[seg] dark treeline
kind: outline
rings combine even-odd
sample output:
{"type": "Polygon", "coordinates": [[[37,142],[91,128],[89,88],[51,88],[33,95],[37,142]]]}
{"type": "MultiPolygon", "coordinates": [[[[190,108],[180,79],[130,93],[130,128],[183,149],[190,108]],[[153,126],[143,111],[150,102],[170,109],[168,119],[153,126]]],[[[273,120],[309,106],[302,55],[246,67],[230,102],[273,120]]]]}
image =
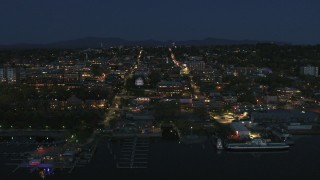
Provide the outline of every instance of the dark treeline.
{"type": "Polygon", "coordinates": [[[107,95],[103,90],[100,94],[100,90],[95,90],[93,89],[89,91],[81,89],[68,90],[64,87],[44,87],[38,88],[31,86],[22,85],[18,86],[6,84],[0,85],[0,124],[2,128],[31,128],[40,128],[38,129],[48,128],[59,129],[64,128],[74,130],[81,128],[92,128],[97,127],[99,122],[104,119],[104,112],[102,109],[98,109],[78,106],[78,107],[67,108],[66,101],[71,95],[75,95],[83,100],[88,99],[95,99],[99,94],[99,98],[107,95]],[[52,104],[56,105],[58,107],[52,108],[52,104]],[[61,107],[58,106],[62,103],[61,107]]]}

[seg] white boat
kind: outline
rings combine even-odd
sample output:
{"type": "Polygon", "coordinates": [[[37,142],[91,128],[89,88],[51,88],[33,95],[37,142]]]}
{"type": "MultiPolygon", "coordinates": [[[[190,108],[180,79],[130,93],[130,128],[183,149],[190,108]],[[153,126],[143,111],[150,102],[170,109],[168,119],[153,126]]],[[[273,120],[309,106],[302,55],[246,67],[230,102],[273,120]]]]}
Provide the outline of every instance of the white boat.
{"type": "Polygon", "coordinates": [[[285,150],[289,149],[290,146],[287,144],[282,142],[278,143],[274,143],[270,142],[271,143],[266,142],[266,140],[259,138],[255,138],[257,139],[251,139],[251,140],[244,143],[230,143],[226,145],[226,148],[229,150],[240,150],[238,151],[245,150],[243,151],[250,150],[285,150]]]}
{"type": "Polygon", "coordinates": [[[223,146],[222,141],[219,137],[217,140],[216,146],[217,150],[223,150],[224,149],[223,146]]]}

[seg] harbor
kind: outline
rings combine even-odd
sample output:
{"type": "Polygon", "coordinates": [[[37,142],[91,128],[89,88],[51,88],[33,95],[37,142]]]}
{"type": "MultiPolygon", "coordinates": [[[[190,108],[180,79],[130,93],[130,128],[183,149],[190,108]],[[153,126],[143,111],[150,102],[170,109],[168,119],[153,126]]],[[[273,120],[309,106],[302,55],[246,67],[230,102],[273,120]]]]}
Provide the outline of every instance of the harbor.
{"type": "MultiPolygon", "coordinates": [[[[246,163],[246,167],[252,171],[268,166],[267,170],[281,175],[281,179],[300,178],[304,178],[311,179],[315,177],[320,177],[318,166],[315,164],[320,161],[320,157],[317,153],[319,150],[320,136],[294,136],[296,145],[288,151],[245,152],[239,151],[223,151],[217,152],[217,147],[208,140],[202,143],[190,144],[182,144],[175,140],[164,140],[160,138],[152,139],[129,138],[123,139],[111,139],[107,137],[101,138],[97,145],[94,153],[88,151],[80,156],[70,173],[71,167],[67,169],[52,169],[54,174],[46,176],[46,179],[86,179],[91,178],[97,179],[107,173],[110,179],[126,179],[134,176],[136,178],[152,178],[156,173],[158,178],[164,179],[183,178],[190,178],[201,177],[205,179],[220,178],[236,178],[239,174],[244,176],[248,179],[254,179],[256,173],[251,174],[238,170],[238,167],[243,165],[244,160],[246,163]],[[282,170],[289,170],[297,172],[294,174],[288,173],[282,174],[282,170]],[[216,172],[214,174],[202,173],[202,169],[207,171],[216,172]],[[141,166],[147,168],[133,168],[138,166],[138,159],[141,166]],[[233,173],[226,173],[228,168],[235,172],[233,173]],[[300,154],[305,154],[305,157],[297,156],[300,154]],[[300,164],[304,164],[304,167],[293,164],[300,164]],[[196,164],[200,159],[202,164],[196,164]],[[302,170],[309,174],[300,173],[302,170]],[[228,163],[231,158],[233,163],[228,163]],[[129,159],[121,159],[125,157],[129,159]]],[[[26,179],[41,179],[38,170],[30,171],[30,168],[17,168],[19,161],[20,153],[28,149],[23,145],[10,145],[9,148],[22,150],[11,154],[2,151],[0,158],[2,166],[0,179],[21,179],[22,176],[26,179]]],[[[272,175],[266,175],[260,179],[271,179],[272,175]]],[[[33,149],[30,145],[29,150],[33,149]]]]}
{"type": "MultiPolygon", "coordinates": [[[[189,164],[200,160],[205,164],[218,168],[211,163],[217,161],[223,164],[225,160],[230,158],[239,159],[244,156],[255,161],[267,157],[274,156],[281,159],[286,157],[298,150],[301,151],[301,147],[305,140],[313,139],[313,136],[301,136],[292,135],[287,131],[274,127],[267,131],[257,126],[252,127],[239,121],[233,121],[230,126],[231,131],[228,131],[228,136],[223,136],[213,131],[207,131],[207,134],[199,131],[193,131],[193,128],[181,130],[172,123],[162,126],[161,131],[156,131],[144,133],[123,133],[120,131],[107,133],[102,130],[97,130],[89,142],[84,144],[74,143],[76,138],[72,136],[65,140],[51,138],[51,137],[20,137],[8,137],[2,138],[3,149],[0,148],[0,158],[3,163],[6,176],[14,177],[25,176],[31,179],[41,178],[52,179],[61,177],[71,179],[93,176],[102,172],[109,172],[111,176],[117,177],[121,174],[120,179],[125,179],[138,173],[144,174],[149,177],[153,177],[147,170],[154,172],[158,172],[159,162],[164,169],[172,174],[177,170],[184,167],[185,161],[189,164]],[[93,172],[93,174],[85,173],[87,171],[93,172]],[[6,151],[11,149],[14,151],[6,151]],[[174,169],[166,169],[170,167],[174,169]]],[[[166,174],[161,174],[161,178],[168,178],[166,174]]],[[[190,176],[195,176],[191,172],[190,176]]],[[[177,174],[175,178],[180,178],[177,174]]]]}

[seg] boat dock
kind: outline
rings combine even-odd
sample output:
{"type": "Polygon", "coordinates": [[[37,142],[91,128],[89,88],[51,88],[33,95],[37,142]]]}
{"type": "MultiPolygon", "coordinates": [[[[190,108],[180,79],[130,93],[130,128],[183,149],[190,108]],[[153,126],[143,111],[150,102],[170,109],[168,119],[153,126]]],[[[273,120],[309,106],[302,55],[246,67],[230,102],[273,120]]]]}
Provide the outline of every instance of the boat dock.
{"type": "Polygon", "coordinates": [[[149,145],[150,147],[149,139],[134,137],[136,138],[131,138],[125,139],[123,144],[122,145],[121,151],[119,156],[117,160],[117,168],[147,168],[148,163],[149,145]]]}

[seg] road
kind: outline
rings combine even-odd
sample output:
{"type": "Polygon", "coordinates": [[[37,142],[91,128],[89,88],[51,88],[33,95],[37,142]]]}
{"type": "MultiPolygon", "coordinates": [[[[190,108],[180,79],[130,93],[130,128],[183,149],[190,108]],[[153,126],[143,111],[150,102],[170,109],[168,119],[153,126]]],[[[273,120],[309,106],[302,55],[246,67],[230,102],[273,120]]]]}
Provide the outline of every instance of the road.
{"type": "Polygon", "coordinates": [[[169,51],[171,55],[171,58],[174,64],[180,68],[183,72],[185,72],[184,74],[190,77],[190,83],[192,90],[193,88],[193,93],[192,97],[195,99],[202,99],[204,98],[200,91],[200,89],[194,82],[191,75],[190,76],[189,71],[187,67],[183,66],[181,62],[180,62],[176,59],[174,54],[171,48],[169,48],[169,51]]]}
{"type": "Polygon", "coordinates": [[[126,86],[127,80],[133,76],[133,74],[134,70],[135,70],[140,62],[141,57],[143,52],[143,50],[140,50],[139,53],[137,60],[137,62],[138,64],[134,64],[133,67],[135,67],[130,69],[128,74],[125,75],[124,80],[124,85],[119,93],[116,94],[113,99],[111,104],[106,113],[106,117],[103,123],[105,127],[109,127],[109,124],[110,120],[116,118],[120,116],[121,110],[119,107],[121,107],[121,99],[124,98],[130,98],[134,96],[128,96],[127,93],[126,89],[124,87],[126,86]]]}

